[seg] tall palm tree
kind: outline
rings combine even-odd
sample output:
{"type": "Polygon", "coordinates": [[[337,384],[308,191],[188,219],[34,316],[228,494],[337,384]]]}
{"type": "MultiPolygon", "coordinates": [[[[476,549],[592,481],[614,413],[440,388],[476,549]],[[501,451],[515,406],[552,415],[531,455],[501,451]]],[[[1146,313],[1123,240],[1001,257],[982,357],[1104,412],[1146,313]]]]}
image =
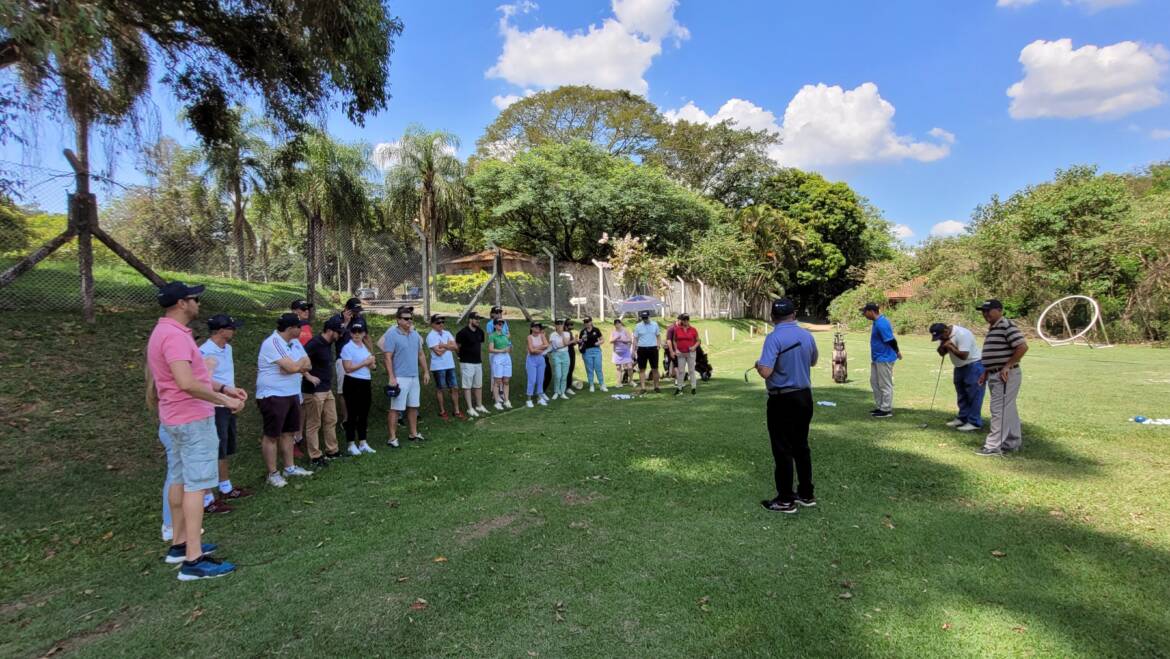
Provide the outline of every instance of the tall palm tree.
{"type": "Polygon", "coordinates": [[[233,213],[232,231],[237,263],[237,274],[240,279],[247,279],[247,261],[249,251],[255,251],[255,236],[246,219],[246,210],[249,200],[249,193],[261,186],[263,165],[269,146],[259,132],[260,128],[269,128],[268,123],[251,116],[240,106],[230,111],[230,125],[225,128],[225,139],[221,142],[204,146],[203,152],[208,174],[215,179],[216,187],[231,201],[233,213]]]}
{"type": "Polygon", "coordinates": [[[274,161],[284,163],[276,184],[270,184],[268,194],[278,196],[286,207],[295,207],[306,220],[307,299],[313,301],[319,276],[323,268],[324,243],[329,231],[339,240],[340,234],[369,221],[372,196],[371,184],[367,177],[371,169],[370,148],[364,144],[347,144],[336,141],[321,131],[303,133],[274,155],[274,161]]]}
{"type": "Polygon", "coordinates": [[[449,228],[460,222],[469,197],[464,181],[466,168],[456,155],[460,143],[458,137],[447,131],[428,132],[421,126],[411,125],[399,141],[381,145],[374,151],[374,163],[386,170],[385,189],[388,217],[395,222],[417,222],[426,237],[431,273],[435,271],[435,250],[440,239],[445,236],[449,228]]]}

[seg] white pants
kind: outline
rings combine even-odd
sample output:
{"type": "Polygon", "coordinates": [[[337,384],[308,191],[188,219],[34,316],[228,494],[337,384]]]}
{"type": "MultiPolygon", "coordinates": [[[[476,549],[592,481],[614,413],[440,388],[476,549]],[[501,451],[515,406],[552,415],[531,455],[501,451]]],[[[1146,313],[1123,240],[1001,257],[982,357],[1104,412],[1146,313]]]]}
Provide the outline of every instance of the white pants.
{"type": "Polygon", "coordinates": [[[689,352],[683,352],[677,353],[676,358],[677,373],[676,376],[676,388],[682,389],[689,375],[692,390],[697,386],[695,373],[695,369],[697,353],[693,350],[689,352]]]}
{"type": "Polygon", "coordinates": [[[871,362],[871,374],[870,381],[876,409],[883,411],[892,411],[893,404],[894,386],[893,376],[894,362],[871,362]]]}
{"type": "Polygon", "coordinates": [[[1006,383],[1000,379],[1001,372],[987,374],[987,383],[990,394],[990,411],[991,417],[989,433],[986,438],[985,448],[1011,451],[1020,448],[1022,441],[1022,430],[1016,402],[1022,379],[1021,368],[1016,368],[1008,370],[1009,376],[1006,383]]]}

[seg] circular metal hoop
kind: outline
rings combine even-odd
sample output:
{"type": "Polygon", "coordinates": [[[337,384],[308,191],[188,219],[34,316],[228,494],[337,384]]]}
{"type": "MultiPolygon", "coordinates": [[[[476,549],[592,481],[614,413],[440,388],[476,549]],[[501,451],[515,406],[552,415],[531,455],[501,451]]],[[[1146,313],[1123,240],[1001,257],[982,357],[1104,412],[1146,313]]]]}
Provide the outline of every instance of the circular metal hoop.
{"type": "Polygon", "coordinates": [[[1086,336],[1100,320],[1100,311],[1098,303],[1092,298],[1084,295],[1070,295],[1056,301],[1046,307],[1037,320],[1036,327],[1037,334],[1050,345],[1063,345],[1071,343],[1086,336]],[[1068,300],[1085,300],[1092,309],[1093,313],[1091,320],[1083,329],[1071,337],[1059,339],[1055,339],[1046,335],[1043,330],[1045,318],[1050,311],[1068,300]]]}

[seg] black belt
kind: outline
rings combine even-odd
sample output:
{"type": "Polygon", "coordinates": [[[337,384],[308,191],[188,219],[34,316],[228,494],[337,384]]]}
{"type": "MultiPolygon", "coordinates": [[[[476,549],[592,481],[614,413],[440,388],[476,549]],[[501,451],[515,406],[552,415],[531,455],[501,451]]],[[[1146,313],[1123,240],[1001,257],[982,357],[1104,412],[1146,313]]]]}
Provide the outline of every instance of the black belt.
{"type": "MultiPolygon", "coordinates": [[[[1003,370],[1002,366],[1001,368],[987,369],[986,370],[987,372],[992,374],[997,373],[1003,370]]],[[[1015,364],[1008,370],[1019,368],[1019,364],[1015,364]]]]}
{"type": "Polygon", "coordinates": [[[807,390],[809,388],[802,388],[786,387],[784,388],[770,388],[767,390],[769,396],[773,396],[778,395],[796,392],[803,391],[807,390]]]}

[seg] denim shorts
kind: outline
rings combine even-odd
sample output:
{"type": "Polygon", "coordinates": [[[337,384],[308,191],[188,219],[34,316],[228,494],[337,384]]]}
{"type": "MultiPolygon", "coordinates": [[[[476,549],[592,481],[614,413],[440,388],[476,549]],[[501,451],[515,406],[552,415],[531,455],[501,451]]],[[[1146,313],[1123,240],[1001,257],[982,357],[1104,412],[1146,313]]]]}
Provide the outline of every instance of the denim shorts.
{"type": "Polygon", "coordinates": [[[431,371],[434,378],[436,387],[441,390],[444,389],[453,389],[458,388],[458,385],[454,368],[431,371]]]}
{"type": "Polygon", "coordinates": [[[168,478],[171,484],[183,484],[185,492],[196,492],[218,486],[218,468],[219,438],[216,427],[214,416],[209,416],[203,419],[180,425],[167,425],[163,426],[173,442],[168,455],[168,478]]]}

